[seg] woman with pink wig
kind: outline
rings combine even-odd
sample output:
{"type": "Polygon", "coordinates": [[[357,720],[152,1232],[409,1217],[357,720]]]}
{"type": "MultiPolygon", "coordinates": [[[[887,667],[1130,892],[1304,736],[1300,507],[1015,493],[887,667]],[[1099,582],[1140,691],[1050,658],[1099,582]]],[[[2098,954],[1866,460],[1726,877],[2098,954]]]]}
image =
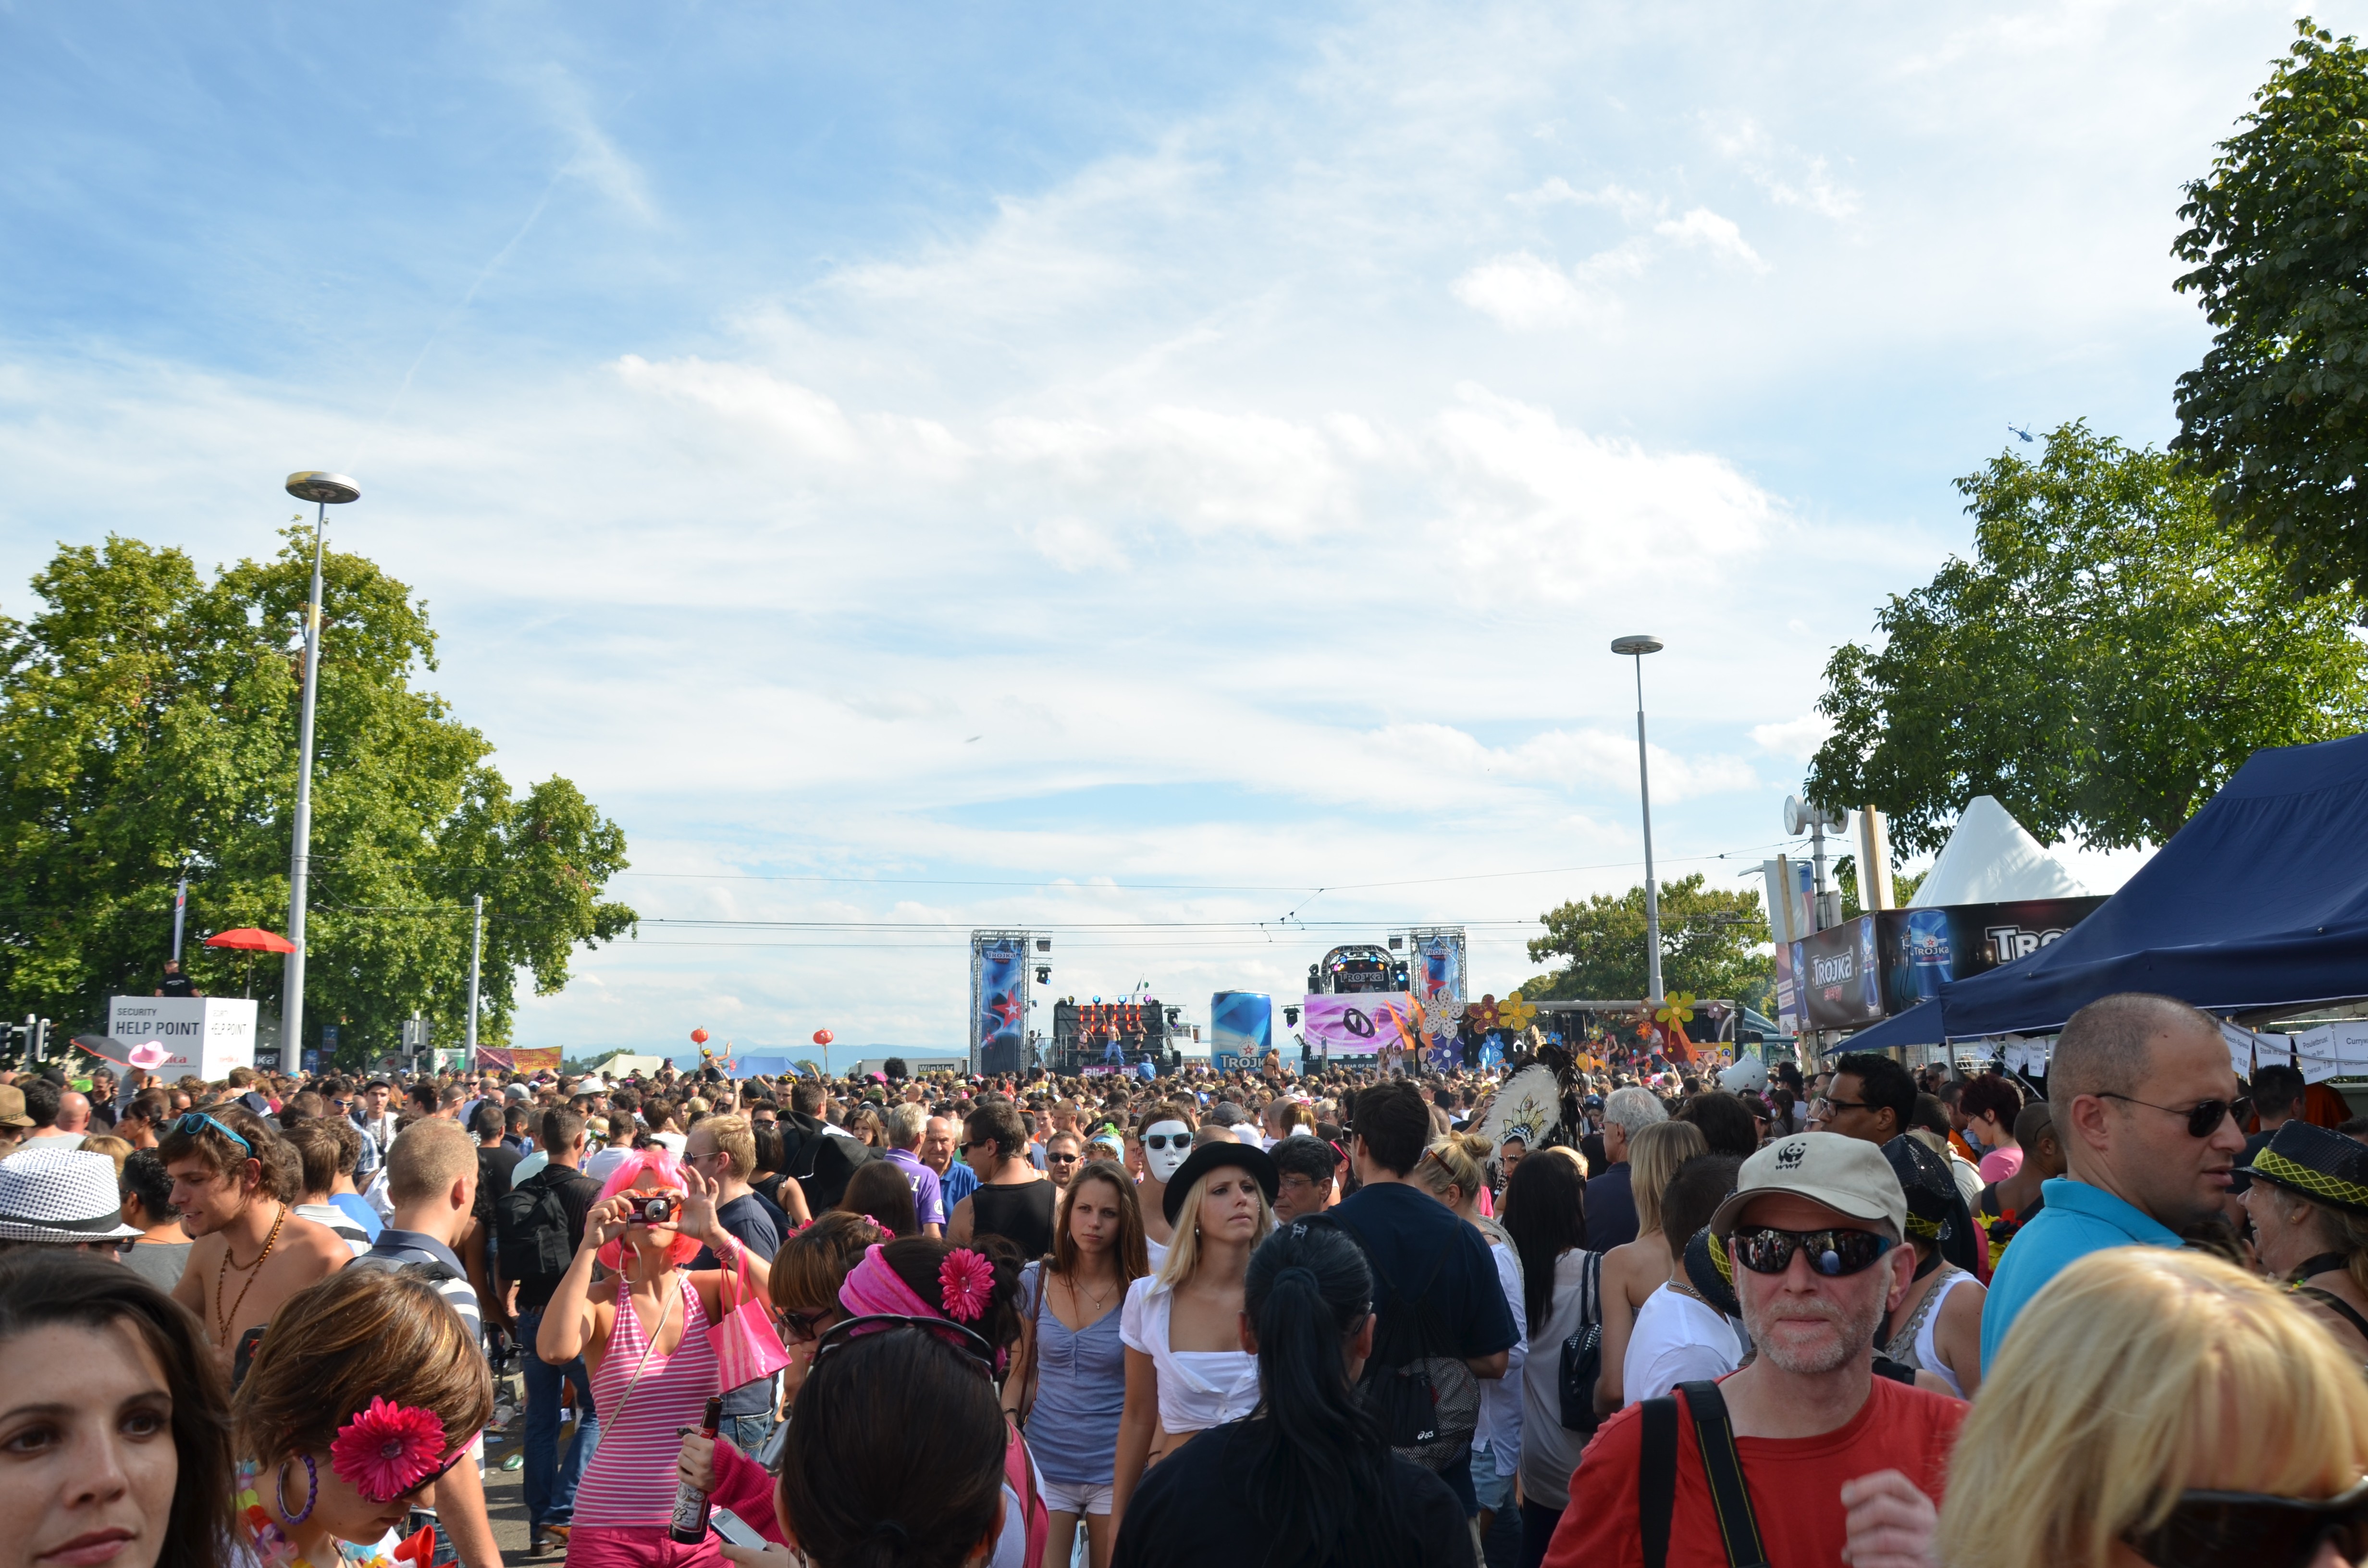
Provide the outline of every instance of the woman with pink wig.
{"type": "Polygon", "coordinates": [[[669,1539],[680,1428],[700,1426],[706,1399],[720,1392],[718,1361],[708,1330],[746,1299],[737,1281],[744,1267],[757,1300],[767,1297],[768,1265],[746,1250],[715,1218],[717,1187],[661,1146],[636,1150],[610,1174],[586,1220],[583,1242],[545,1310],[534,1349],[544,1361],[561,1366],[582,1354],[589,1366],[601,1437],[580,1483],[566,1553],[575,1568],[629,1564],[677,1568],[721,1568],[713,1538],[691,1547],[669,1539]],[[726,1263],[725,1269],[687,1272],[704,1242],[726,1263]],[[594,1282],[595,1257],[609,1273],[594,1282]]]}

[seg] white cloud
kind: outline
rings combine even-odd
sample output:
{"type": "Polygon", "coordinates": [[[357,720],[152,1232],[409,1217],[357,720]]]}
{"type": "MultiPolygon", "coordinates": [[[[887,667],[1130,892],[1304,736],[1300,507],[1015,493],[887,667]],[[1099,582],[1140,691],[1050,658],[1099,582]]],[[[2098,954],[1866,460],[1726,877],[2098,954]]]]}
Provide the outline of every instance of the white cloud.
{"type": "Polygon", "coordinates": [[[637,163],[623,153],[601,127],[584,86],[574,74],[556,63],[546,63],[525,74],[528,93],[540,103],[548,119],[572,146],[572,153],[561,174],[581,181],[643,222],[651,222],[656,215],[648,193],[646,175],[637,163]]]}
{"type": "Polygon", "coordinates": [[[1561,176],[1552,176],[1532,189],[1514,194],[1508,199],[1516,204],[1532,208],[1565,203],[1580,207],[1598,206],[1610,208],[1628,222],[1636,222],[1652,212],[1656,204],[1645,194],[1612,182],[1592,190],[1578,190],[1561,176]]]}
{"type": "Polygon", "coordinates": [[[1466,385],[1457,404],[1438,416],[1435,437],[1454,471],[1436,536],[1473,581],[1498,585],[1516,578],[1531,592],[1557,601],[1599,594],[1613,585],[1645,585],[1656,572],[1682,572],[1702,585],[1715,581],[1725,564],[1757,550],[1776,510],[1775,500],[1722,460],[1709,454],[1651,451],[1630,439],[1595,436],[1565,426],[1550,412],[1466,385]]]}
{"type": "Polygon", "coordinates": [[[1743,238],[1736,223],[1702,207],[1688,210],[1680,219],[1658,222],[1653,232],[1682,246],[1707,249],[1739,261],[1755,271],[1765,272],[1769,266],[1743,238]]]}
{"type": "Polygon", "coordinates": [[[1792,720],[1755,725],[1749,732],[1753,744],[1770,754],[1795,762],[1806,762],[1834,732],[1833,720],[1814,711],[1792,720]]]}
{"type": "Polygon", "coordinates": [[[1455,279],[1452,291],[1465,304],[1514,330],[1554,329],[1579,325],[1602,318],[1608,307],[1585,296],[1568,273],[1524,250],[1480,264],[1455,279]]]}
{"type": "Polygon", "coordinates": [[[1828,219],[1840,220],[1854,216],[1861,204],[1859,193],[1831,177],[1827,158],[1777,145],[1761,127],[1746,118],[1722,127],[1713,123],[1709,130],[1713,145],[1733,162],[1778,205],[1800,207],[1828,219]]]}

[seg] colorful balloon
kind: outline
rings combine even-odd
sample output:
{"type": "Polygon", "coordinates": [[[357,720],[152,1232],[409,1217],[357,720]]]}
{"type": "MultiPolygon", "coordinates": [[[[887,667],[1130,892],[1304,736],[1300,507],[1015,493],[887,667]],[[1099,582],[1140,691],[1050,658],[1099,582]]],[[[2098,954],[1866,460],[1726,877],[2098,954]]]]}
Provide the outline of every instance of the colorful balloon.
{"type": "Polygon", "coordinates": [[[815,1030],[812,1038],[814,1042],[817,1045],[825,1046],[833,1042],[835,1038],[831,1030],[825,1028],[815,1030]]]}
{"type": "Polygon", "coordinates": [[[690,1033],[689,1038],[694,1044],[703,1045],[710,1037],[709,1033],[702,1028],[695,1028],[690,1033]]]}

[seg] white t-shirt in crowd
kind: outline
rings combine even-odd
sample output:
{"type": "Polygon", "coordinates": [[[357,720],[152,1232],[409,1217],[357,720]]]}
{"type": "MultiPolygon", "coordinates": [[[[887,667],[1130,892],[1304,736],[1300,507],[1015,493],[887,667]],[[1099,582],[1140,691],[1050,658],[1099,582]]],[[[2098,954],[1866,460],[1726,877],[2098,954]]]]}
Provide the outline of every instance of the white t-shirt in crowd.
{"type": "Polygon", "coordinates": [[[1666,1394],[1681,1381],[1714,1381],[1736,1369],[1747,1347],[1737,1326],[1720,1312],[1698,1300],[1663,1286],[1651,1295],[1638,1312],[1623,1361],[1622,1381],[1623,1406],[1666,1394]]]}
{"type": "Polygon", "coordinates": [[[1170,1347],[1171,1289],[1153,1275],[1133,1282],[1121,1309],[1121,1337],[1124,1346],[1151,1357],[1156,1370],[1160,1426],[1170,1434],[1195,1432],[1250,1415],[1261,1396],[1257,1356],[1243,1351],[1180,1352],[1170,1347]]]}

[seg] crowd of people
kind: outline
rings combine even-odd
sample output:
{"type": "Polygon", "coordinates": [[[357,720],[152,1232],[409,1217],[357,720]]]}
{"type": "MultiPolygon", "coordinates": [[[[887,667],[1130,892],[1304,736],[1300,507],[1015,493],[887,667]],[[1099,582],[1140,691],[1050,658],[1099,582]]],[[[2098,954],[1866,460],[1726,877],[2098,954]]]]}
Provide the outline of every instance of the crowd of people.
{"type": "Polygon", "coordinates": [[[1558,1124],[1506,1129],[1488,1116],[1497,1076],[1357,1069],[1134,1074],[751,1079],[453,1073],[407,1078],[232,1074],[228,1082],[0,1074],[0,1568],[223,1568],[500,1562],[484,1496],[485,1438],[519,1416],[530,1551],[605,1568],[825,1568],[1470,1564],[1511,1551],[1525,1566],[2324,1567],[2368,1559],[2368,1124],[2344,1120],[2282,1062],[2238,1076],[2216,1021],[2177,1002],[2133,994],[2092,1002],[2056,1039],[2044,1082],[1907,1068],[1887,1055],[1575,1075],[1558,1124]]]}

